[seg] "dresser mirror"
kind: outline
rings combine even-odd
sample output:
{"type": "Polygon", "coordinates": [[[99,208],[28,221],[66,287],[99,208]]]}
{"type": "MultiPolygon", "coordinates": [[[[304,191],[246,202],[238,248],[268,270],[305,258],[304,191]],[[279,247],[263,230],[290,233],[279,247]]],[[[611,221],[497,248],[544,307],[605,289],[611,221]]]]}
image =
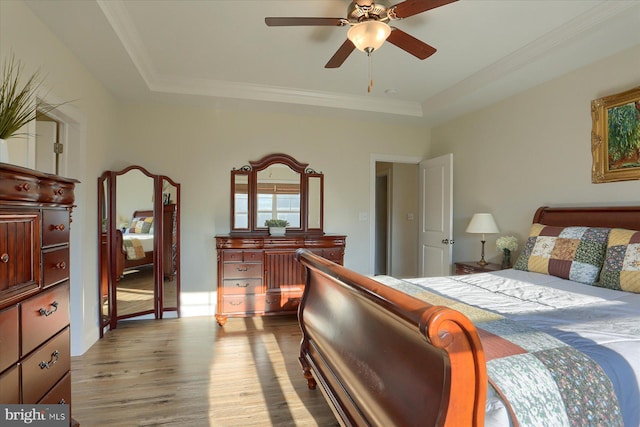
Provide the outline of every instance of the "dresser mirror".
{"type": "Polygon", "coordinates": [[[308,167],[308,163],[303,163],[286,154],[271,154],[257,161],[250,161],[248,165],[231,171],[231,203],[232,233],[252,232],[267,233],[268,231],[265,221],[271,219],[281,219],[288,222],[286,233],[323,233],[323,174],[308,167]]]}
{"type": "Polygon", "coordinates": [[[100,255],[100,314],[101,336],[106,328],[115,329],[118,320],[146,315],[162,318],[165,311],[179,311],[179,202],[180,186],[168,177],[153,174],[140,166],[131,166],[122,171],[105,171],[98,181],[98,199],[100,255]]]}

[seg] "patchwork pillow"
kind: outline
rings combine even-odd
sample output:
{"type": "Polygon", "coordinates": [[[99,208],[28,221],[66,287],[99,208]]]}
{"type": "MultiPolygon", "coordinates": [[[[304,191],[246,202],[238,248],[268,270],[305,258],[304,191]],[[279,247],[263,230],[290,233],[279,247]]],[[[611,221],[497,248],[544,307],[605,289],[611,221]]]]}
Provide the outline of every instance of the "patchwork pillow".
{"type": "Polygon", "coordinates": [[[612,229],[609,235],[607,250],[600,278],[596,285],[612,289],[620,290],[637,293],[640,293],[640,231],[621,229],[612,229]]]}
{"type": "Polygon", "coordinates": [[[541,224],[533,224],[523,251],[514,265],[514,269],[536,272],[555,276],[581,283],[594,284],[597,280],[604,261],[610,228],[582,227],[577,226],[571,227],[546,226],[541,224]]]}
{"type": "Polygon", "coordinates": [[[128,233],[133,234],[149,234],[153,224],[153,217],[136,217],[132,219],[128,233]]]}

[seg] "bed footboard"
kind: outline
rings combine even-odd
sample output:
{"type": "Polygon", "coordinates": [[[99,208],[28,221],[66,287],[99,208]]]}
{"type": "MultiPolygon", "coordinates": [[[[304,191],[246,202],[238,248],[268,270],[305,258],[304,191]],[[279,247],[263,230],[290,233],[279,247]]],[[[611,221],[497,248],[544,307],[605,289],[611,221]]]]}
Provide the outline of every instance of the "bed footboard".
{"type": "Polygon", "coordinates": [[[464,315],[452,309],[431,305],[376,282],[301,248],[295,256],[306,268],[306,286],[299,308],[298,316],[303,335],[300,358],[305,378],[312,389],[318,384],[337,417],[345,426],[389,426],[393,425],[436,426],[483,426],[487,385],[485,358],[476,328],[464,315]]]}

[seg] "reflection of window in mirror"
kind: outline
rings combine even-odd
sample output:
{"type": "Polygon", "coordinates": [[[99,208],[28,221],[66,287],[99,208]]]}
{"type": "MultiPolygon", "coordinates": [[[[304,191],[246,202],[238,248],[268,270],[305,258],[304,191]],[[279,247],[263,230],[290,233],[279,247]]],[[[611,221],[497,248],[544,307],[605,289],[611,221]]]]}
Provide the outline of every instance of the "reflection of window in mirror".
{"type": "Polygon", "coordinates": [[[270,166],[264,170],[258,172],[257,205],[257,226],[264,227],[265,220],[272,219],[280,219],[287,220],[292,228],[301,228],[300,213],[300,174],[295,172],[285,165],[276,164],[270,166]]]}

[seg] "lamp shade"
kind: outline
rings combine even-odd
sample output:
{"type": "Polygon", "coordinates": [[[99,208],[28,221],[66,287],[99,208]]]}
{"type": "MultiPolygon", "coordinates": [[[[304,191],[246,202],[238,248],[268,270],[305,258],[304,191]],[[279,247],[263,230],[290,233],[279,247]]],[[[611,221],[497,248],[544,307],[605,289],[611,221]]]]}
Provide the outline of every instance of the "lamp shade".
{"type": "Polygon", "coordinates": [[[368,53],[370,53],[380,48],[390,34],[391,32],[390,26],[383,22],[373,20],[371,21],[366,21],[356,24],[349,29],[347,36],[349,40],[353,43],[358,50],[368,53]]]}
{"type": "Polygon", "coordinates": [[[490,234],[499,232],[497,225],[491,213],[477,213],[473,215],[473,216],[466,229],[466,233],[490,234]]]}

